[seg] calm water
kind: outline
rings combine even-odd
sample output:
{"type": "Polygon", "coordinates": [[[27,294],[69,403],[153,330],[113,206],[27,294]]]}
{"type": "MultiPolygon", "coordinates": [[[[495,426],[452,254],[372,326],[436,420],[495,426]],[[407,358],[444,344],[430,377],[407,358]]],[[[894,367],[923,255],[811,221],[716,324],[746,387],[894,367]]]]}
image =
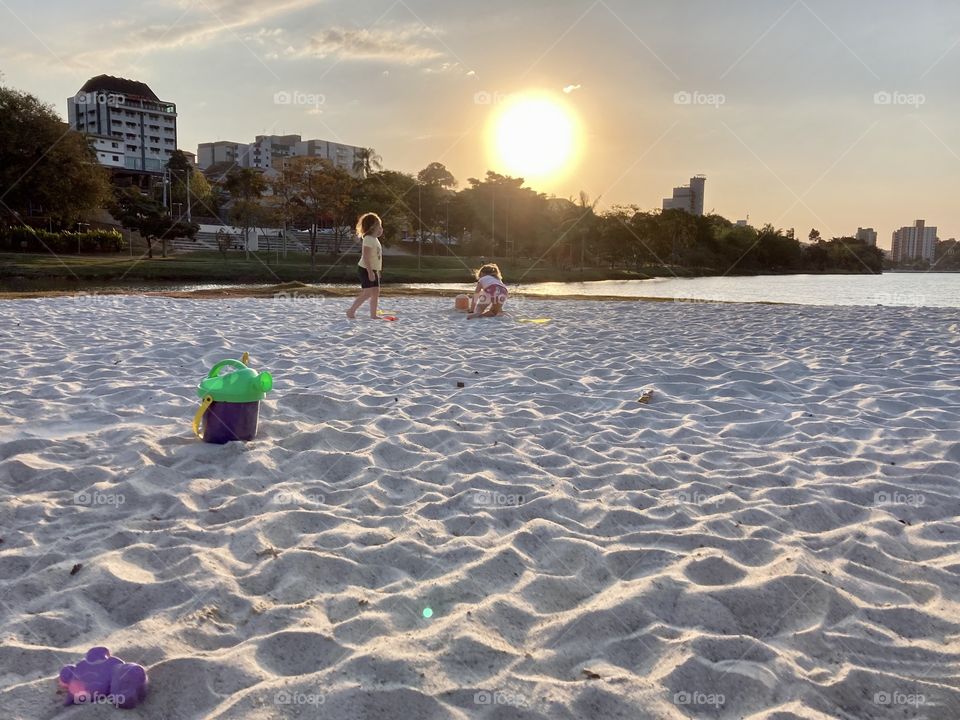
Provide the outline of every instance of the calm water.
{"type": "MultiPolygon", "coordinates": [[[[838,305],[938,307],[960,307],[960,273],[886,273],[882,275],[797,275],[741,277],[657,278],[648,280],[513,284],[506,278],[508,285],[526,293],[550,295],[567,295],[671,298],[680,301],[737,302],[771,302],[813,305],[838,305]]],[[[439,285],[415,284],[408,287],[470,290],[470,285],[446,284],[439,285]]]]}
{"type": "MultiPolygon", "coordinates": [[[[516,283],[507,275],[506,282],[513,290],[531,294],[665,298],[689,302],[770,302],[815,305],[836,305],[932,307],[960,307],[960,273],[887,273],[882,275],[798,275],[739,277],[659,278],[646,280],[551,283],[516,283]]],[[[186,291],[214,289],[220,287],[237,287],[237,284],[209,284],[174,282],[134,282],[115,285],[96,283],[71,284],[60,281],[29,281],[3,288],[9,290],[69,290],[91,292],[115,290],[119,287],[136,291],[186,291]]],[[[398,287],[470,291],[474,285],[445,283],[434,284],[418,283],[398,287]]],[[[266,287],[259,284],[246,287],[266,287]]]]}

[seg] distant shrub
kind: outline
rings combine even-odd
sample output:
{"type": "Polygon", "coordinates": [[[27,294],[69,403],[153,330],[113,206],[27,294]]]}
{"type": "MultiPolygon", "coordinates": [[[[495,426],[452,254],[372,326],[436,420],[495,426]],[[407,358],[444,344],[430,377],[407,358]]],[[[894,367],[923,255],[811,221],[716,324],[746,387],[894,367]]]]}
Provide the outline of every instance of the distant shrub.
{"type": "Polygon", "coordinates": [[[0,228],[0,250],[12,252],[76,254],[117,253],[126,248],[122,234],[114,230],[94,230],[86,232],[76,232],[64,231],[55,233],[27,226],[15,226],[8,228],[0,228]]]}

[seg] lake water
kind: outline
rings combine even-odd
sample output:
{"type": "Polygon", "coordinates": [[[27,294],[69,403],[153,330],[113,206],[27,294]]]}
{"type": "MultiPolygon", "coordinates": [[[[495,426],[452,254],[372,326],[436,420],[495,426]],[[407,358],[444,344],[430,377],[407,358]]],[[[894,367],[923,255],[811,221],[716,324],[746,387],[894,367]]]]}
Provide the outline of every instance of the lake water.
{"type": "MultiPolygon", "coordinates": [[[[511,284],[509,276],[505,279],[512,290],[530,294],[669,298],[677,301],[736,302],[769,302],[811,305],[825,305],[943,307],[960,307],[960,273],[886,273],[882,275],[797,275],[740,277],[658,278],[646,280],[511,284]]],[[[404,287],[470,290],[473,286],[465,284],[412,284],[404,287]]]]}
{"type": "MultiPolygon", "coordinates": [[[[513,292],[551,296],[610,296],[630,298],[648,297],[669,299],[682,302],[768,302],[813,305],[828,305],[934,307],[960,307],[960,273],[886,273],[882,275],[795,275],[738,277],[660,278],[645,280],[579,282],[518,283],[507,275],[506,282],[513,292]]],[[[6,290],[67,290],[93,292],[115,290],[119,287],[135,291],[186,291],[215,289],[221,287],[239,287],[235,284],[167,282],[132,282],[110,285],[95,282],[72,284],[61,281],[30,281],[10,285],[6,290]]],[[[471,291],[473,284],[418,283],[393,286],[408,288],[471,291]]],[[[256,284],[245,287],[267,287],[271,285],[256,284]]],[[[332,287],[326,283],[317,287],[332,287]]],[[[384,291],[389,295],[389,284],[384,291]]]]}

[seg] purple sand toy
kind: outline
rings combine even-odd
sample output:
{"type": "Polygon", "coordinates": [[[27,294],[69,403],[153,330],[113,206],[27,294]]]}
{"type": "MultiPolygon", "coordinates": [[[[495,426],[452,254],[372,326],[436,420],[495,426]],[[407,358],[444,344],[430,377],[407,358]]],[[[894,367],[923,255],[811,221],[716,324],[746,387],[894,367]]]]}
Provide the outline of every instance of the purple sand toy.
{"type": "Polygon", "coordinates": [[[94,647],[87,652],[85,658],[75,665],[67,665],[62,668],[59,675],[59,685],[67,690],[65,705],[110,702],[122,708],[133,708],[145,699],[148,682],[146,672],[142,666],[131,663],[125,663],[119,658],[111,656],[109,650],[104,647],[94,647]]]}

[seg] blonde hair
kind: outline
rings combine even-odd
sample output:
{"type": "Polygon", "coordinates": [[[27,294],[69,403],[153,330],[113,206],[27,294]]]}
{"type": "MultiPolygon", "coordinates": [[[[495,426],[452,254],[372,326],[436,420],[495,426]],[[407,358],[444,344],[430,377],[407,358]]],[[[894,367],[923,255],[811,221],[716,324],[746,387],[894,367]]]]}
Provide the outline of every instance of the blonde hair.
{"type": "Polygon", "coordinates": [[[483,276],[493,276],[502,281],[502,274],[497,264],[493,263],[487,263],[480,267],[476,272],[477,279],[483,276]]]}
{"type": "Polygon", "coordinates": [[[358,219],[355,230],[358,236],[362,237],[368,234],[378,225],[382,226],[381,218],[377,214],[370,212],[361,215],[358,219]]]}

